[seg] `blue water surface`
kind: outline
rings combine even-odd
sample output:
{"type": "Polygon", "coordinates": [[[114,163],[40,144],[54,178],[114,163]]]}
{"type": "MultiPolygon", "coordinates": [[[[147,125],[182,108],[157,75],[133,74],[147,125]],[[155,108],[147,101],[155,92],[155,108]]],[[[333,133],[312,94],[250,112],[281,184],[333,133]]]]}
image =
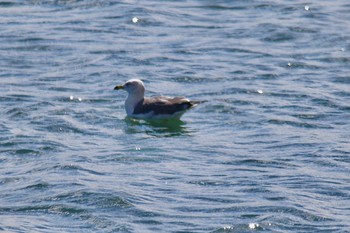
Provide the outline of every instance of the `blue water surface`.
{"type": "Polygon", "coordinates": [[[39,0],[17,1],[0,1],[0,231],[13,232],[244,232],[350,232],[350,26],[350,4],[347,0],[321,1],[238,0],[124,1],[75,0],[67,1],[39,0]],[[113,88],[131,78],[138,78],[144,81],[148,95],[186,96],[191,99],[208,101],[188,112],[178,121],[146,121],[126,118],[124,107],[125,92],[115,92],[113,88]]]}

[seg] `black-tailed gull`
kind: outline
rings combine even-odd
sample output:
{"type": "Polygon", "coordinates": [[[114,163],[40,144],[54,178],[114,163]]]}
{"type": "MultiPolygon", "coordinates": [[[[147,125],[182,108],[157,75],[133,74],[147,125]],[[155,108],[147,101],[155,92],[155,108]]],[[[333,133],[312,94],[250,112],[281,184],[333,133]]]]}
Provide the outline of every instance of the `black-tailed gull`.
{"type": "Polygon", "coordinates": [[[131,117],[138,118],[154,119],[155,118],[180,118],[185,111],[203,102],[204,101],[192,101],[184,97],[168,97],[164,96],[150,97],[144,97],[145,89],[144,85],[142,81],[138,79],[131,79],[124,84],[116,86],[113,90],[120,90],[122,89],[128,92],[128,95],[125,101],[125,107],[127,115],[131,117]]]}

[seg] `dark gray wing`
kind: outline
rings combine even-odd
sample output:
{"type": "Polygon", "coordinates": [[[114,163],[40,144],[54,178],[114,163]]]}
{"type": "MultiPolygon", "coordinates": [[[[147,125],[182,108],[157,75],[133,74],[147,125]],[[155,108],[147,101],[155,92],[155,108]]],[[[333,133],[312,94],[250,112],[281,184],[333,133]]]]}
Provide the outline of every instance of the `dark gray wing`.
{"type": "Polygon", "coordinates": [[[152,112],[157,115],[158,114],[168,114],[172,115],[172,114],[186,110],[190,108],[196,104],[194,103],[193,103],[186,98],[182,97],[176,97],[172,98],[166,97],[153,97],[151,98],[145,98],[142,100],[135,106],[133,114],[146,114],[150,112],[152,112]]]}

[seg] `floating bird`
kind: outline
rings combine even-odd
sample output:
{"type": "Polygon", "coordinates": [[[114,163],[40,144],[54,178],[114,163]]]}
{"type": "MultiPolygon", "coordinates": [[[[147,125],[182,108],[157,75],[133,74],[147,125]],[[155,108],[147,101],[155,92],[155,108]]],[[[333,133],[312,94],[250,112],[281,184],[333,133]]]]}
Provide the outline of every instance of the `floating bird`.
{"type": "Polygon", "coordinates": [[[128,95],[125,101],[125,107],[127,115],[128,116],[136,118],[149,119],[154,119],[175,118],[179,119],[185,111],[192,108],[205,101],[192,101],[184,97],[168,97],[164,96],[150,97],[144,97],[145,89],[144,85],[142,81],[138,79],[131,79],[124,84],[116,86],[113,90],[124,90],[128,92],[128,95]]]}

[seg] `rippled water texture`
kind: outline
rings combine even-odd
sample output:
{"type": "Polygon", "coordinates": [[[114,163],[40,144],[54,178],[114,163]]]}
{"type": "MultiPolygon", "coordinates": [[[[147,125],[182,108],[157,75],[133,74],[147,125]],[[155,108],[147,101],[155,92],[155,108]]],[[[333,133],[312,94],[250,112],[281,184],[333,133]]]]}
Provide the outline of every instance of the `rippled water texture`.
{"type": "Polygon", "coordinates": [[[0,99],[1,103],[0,142],[0,231],[15,232],[227,232],[350,232],[350,144],[350,43],[350,4],[347,0],[319,1],[198,0],[170,1],[33,1],[0,1],[0,99]],[[141,78],[145,83],[148,95],[183,95],[192,99],[208,101],[185,114],[180,121],[145,121],[125,118],[124,103],[126,93],[113,91],[113,87],[131,78],[141,78]]]}

